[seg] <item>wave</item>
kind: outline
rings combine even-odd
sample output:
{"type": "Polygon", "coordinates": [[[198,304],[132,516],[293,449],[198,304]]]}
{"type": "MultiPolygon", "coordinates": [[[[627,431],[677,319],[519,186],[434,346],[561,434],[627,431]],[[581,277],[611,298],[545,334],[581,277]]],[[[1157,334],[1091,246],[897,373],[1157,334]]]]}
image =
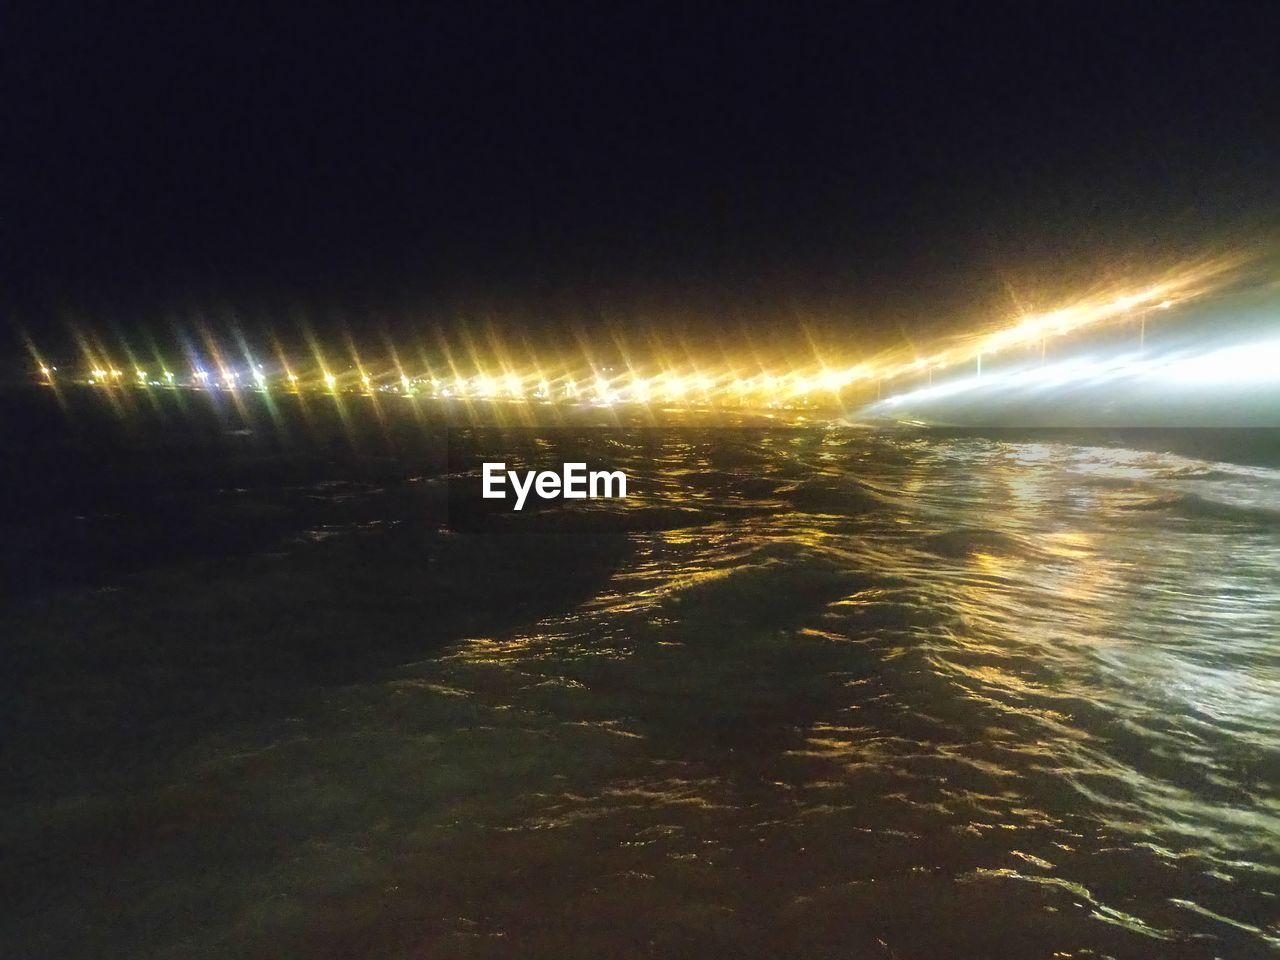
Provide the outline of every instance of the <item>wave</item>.
{"type": "Polygon", "coordinates": [[[1225,520],[1267,526],[1280,525],[1280,506],[1272,506],[1235,502],[1217,499],[1191,492],[1183,491],[1174,493],[1159,494],[1124,504],[1116,504],[1117,509],[1133,511],[1169,511],[1192,519],[1225,520]]]}
{"type": "Polygon", "coordinates": [[[803,481],[780,493],[782,499],[805,513],[845,516],[869,513],[883,509],[888,503],[886,496],[865,483],[849,478],[822,477],[814,480],[803,481]]]}
{"type": "Polygon", "coordinates": [[[975,528],[962,528],[924,536],[919,545],[921,550],[941,556],[956,558],[978,553],[999,553],[1009,555],[1024,555],[1031,552],[1030,547],[1018,538],[998,530],[975,528]]]}

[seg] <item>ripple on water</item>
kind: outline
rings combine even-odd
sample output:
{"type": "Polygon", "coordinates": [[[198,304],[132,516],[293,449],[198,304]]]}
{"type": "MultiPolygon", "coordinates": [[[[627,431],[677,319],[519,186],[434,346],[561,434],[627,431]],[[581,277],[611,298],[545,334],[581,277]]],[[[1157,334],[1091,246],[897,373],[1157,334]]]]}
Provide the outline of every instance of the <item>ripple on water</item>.
{"type": "MultiPolygon", "coordinates": [[[[59,934],[92,920],[118,956],[641,957],[1269,957],[1280,952],[1280,621],[1280,531],[1260,514],[1275,477],[1165,455],[1056,444],[880,437],[849,431],[789,444],[767,436],[710,455],[715,474],[671,523],[616,530],[590,586],[502,628],[477,629],[442,655],[324,685],[280,717],[236,723],[195,740],[152,780],[37,817],[75,868],[75,888],[32,880],[45,893],[13,935],[56,956],[92,956],[59,934]],[[134,825],[125,849],[107,849],[123,818],[134,825]]],[[[334,636],[366,642],[356,600],[330,590],[324,609],[334,636]]],[[[591,537],[587,538],[555,555],[564,564],[592,557],[591,537]]],[[[428,595],[414,608],[424,625],[434,616],[428,595]]],[[[362,548],[358,556],[376,572],[378,551],[362,548]]]]}

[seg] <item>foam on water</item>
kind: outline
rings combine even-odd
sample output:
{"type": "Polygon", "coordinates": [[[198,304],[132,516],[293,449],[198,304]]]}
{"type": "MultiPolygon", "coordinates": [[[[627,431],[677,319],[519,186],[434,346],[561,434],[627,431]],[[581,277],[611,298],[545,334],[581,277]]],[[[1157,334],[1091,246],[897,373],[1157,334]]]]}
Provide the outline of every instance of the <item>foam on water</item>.
{"type": "MultiPolygon", "coordinates": [[[[30,956],[237,957],[739,956],[872,957],[1262,957],[1280,954],[1280,532],[1273,521],[1280,471],[1078,443],[889,435],[837,428],[801,444],[738,442],[717,456],[692,497],[676,458],[670,463],[670,522],[623,534],[617,550],[556,560],[600,573],[554,606],[398,662],[293,689],[278,705],[199,727],[162,762],[113,779],[31,792],[8,806],[28,872],[4,938],[30,956]]],[[[292,566],[289,557],[397,535],[384,524],[291,543],[282,561],[308,592],[348,575],[345,563],[292,566]]],[[[124,583],[130,602],[145,605],[163,588],[176,607],[228,588],[225,573],[124,583]]],[[[354,595],[327,605],[328,629],[358,645],[397,619],[368,619],[354,595]]],[[[344,486],[344,516],[404,521],[401,499],[344,486]]],[[[92,606],[96,618],[63,620],[85,634],[121,628],[121,610],[70,593],[61,603],[92,606]]],[[[432,573],[422,569],[417,617],[431,619],[432,573]]],[[[240,615],[233,623],[270,645],[274,627],[240,615]]],[[[29,613],[8,621],[35,635],[29,613]]],[[[374,545],[357,555],[378,569],[374,545]]]]}

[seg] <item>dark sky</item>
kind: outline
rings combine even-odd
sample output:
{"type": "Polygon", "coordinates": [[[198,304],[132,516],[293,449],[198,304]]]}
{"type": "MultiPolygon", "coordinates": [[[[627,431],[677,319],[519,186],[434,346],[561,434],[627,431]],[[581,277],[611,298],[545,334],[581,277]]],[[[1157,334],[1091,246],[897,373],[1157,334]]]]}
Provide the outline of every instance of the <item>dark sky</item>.
{"type": "Polygon", "coordinates": [[[4,148],[0,150],[0,304],[27,329],[51,337],[68,319],[121,330],[217,314],[249,327],[304,313],[322,329],[341,320],[359,335],[463,316],[488,316],[500,331],[561,331],[567,318],[589,333],[601,322],[782,327],[803,322],[837,337],[928,325],[996,302],[1006,289],[1028,290],[1107,272],[1141,271],[1148,261],[1271,235],[1280,209],[1280,23],[1275,4],[980,3],[595,5],[339,5],[287,4],[6,6],[1,31],[4,148]]]}

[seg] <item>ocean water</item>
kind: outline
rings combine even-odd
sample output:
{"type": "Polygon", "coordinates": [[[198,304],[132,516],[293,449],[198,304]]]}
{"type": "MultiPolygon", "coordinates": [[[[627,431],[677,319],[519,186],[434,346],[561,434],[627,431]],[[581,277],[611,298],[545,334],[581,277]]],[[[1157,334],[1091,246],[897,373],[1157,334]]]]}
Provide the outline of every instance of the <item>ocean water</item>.
{"type": "Polygon", "coordinates": [[[500,534],[450,529],[440,426],[451,414],[350,398],[341,404],[83,397],[7,396],[4,531],[4,773],[0,952],[13,957],[247,958],[746,957],[1248,958],[1280,956],[1280,469],[1268,465],[1274,434],[952,434],[873,431],[831,420],[724,432],[700,416],[672,414],[661,450],[610,443],[608,466],[646,476],[650,523],[608,523],[637,505],[597,502],[594,530],[558,530],[554,515],[500,534]]]}

